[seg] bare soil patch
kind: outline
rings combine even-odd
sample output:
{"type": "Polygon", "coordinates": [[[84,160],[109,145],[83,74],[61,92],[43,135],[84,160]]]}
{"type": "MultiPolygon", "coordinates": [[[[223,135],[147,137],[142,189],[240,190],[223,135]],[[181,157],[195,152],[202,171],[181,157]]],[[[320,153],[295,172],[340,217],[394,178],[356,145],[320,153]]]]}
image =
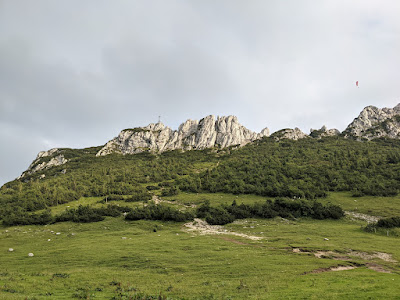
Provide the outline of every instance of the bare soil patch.
{"type": "MultiPolygon", "coordinates": [[[[297,248],[293,248],[292,251],[294,253],[309,253],[313,255],[318,258],[326,258],[336,260],[351,261],[352,257],[358,257],[364,260],[372,260],[377,258],[382,260],[388,262],[396,263],[397,261],[393,259],[391,255],[387,253],[380,252],[368,253],[360,251],[355,251],[351,250],[345,253],[345,254],[333,251],[314,251],[305,249],[297,248]]],[[[331,271],[340,271],[354,269],[361,266],[364,266],[368,268],[377,272],[386,273],[393,273],[383,266],[372,262],[370,262],[360,265],[356,264],[349,266],[339,266],[326,268],[322,268],[307,272],[302,274],[317,273],[331,271]]]]}
{"type": "Polygon", "coordinates": [[[338,266],[334,266],[326,268],[321,268],[313,270],[308,272],[302,273],[302,275],[311,274],[315,274],[332,271],[342,271],[349,270],[357,268],[356,266],[344,266],[340,265],[338,266]]]}
{"type": "Polygon", "coordinates": [[[300,248],[293,248],[292,251],[294,253],[309,253],[313,254],[316,258],[328,258],[338,260],[349,260],[353,257],[357,257],[361,258],[365,260],[372,260],[376,258],[383,260],[387,262],[392,262],[396,263],[398,260],[393,259],[392,255],[387,253],[379,252],[370,253],[359,251],[350,250],[345,253],[342,253],[334,251],[309,250],[300,248]]]}
{"type": "MultiPolygon", "coordinates": [[[[159,204],[163,203],[176,204],[174,205],[178,204],[175,202],[162,199],[159,197],[155,195],[153,195],[152,200],[155,204],[159,204]]],[[[183,206],[192,208],[196,208],[198,206],[195,204],[188,204],[190,205],[183,204],[183,206]]]]}
{"type": "Polygon", "coordinates": [[[374,223],[378,221],[382,217],[367,215],[368,214],[357,213],[349,211],[345,211],[345,215],[349,216],[351,220],[363,220],[368,222],[366,223],[374,223]]]}
{"type": "Polygon", "coordinates": [[[201,235],[231,235],[249,239],[254,240],[260,240],[265,239],[262,237],[248,235],[241,233],[233,232],[229,231],[222,226],[218,225],[209,225],[206,221],[199,219],[195,218],[193,222],[191,222],[184,224],[184,230],[187,232],[195,232],[201,235]]]}
{"type": "Polygon", "coordinates": [[[384,273],[392,273],[391,271],[382,266],[378,264],[372,263],[367,263],[366,265],[368,268],[377,272],[384,273]]]}

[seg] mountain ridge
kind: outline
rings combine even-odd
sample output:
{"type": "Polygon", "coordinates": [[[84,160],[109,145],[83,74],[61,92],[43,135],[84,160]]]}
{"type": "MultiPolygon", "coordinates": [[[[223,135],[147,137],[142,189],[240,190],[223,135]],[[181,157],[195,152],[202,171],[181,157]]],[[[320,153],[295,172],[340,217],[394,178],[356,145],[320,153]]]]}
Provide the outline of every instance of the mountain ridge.
{"type": "MultiPolygon", "coordinates": [[[[370,105],[364,108],[359,115],[346,128],[342,133],[336,129],[328,129],[323,125],[320,130],[311,129],[309,134],[304,133],[297,127],[293,129],[289,128],[279,130],[271,134],[266,126],[260,133],[254,132],[241,125],[236,116],[220,116],[216,118],[212,115],[207,116],[199,120],[188,119],[179,126],[176,131],[161,123],[151,123],[146,126],[127,129],[123,129],[118,136],[109,141],[96,153],[96,157],[108,155],[114,153],[125,154],[135,154],[143,152],[161,153],[166,151],[179,150],[183,151],[196,150],[201,150],[209,148],[216,148],[221,149],[233,146],[242,146],[265,137],[270,137],[277,141],[284,139],[296,140],[306,138],[318,138],[333,136],[341,136],[362,141],[382,137],[400,139],[400,103],[393,108],[379,108],[370,105]]],[[[56,148],[46,151],[41,151],[26,171],[21,174],[18,179],[42,170],[65,164],[69,161],[56,148]]]]}

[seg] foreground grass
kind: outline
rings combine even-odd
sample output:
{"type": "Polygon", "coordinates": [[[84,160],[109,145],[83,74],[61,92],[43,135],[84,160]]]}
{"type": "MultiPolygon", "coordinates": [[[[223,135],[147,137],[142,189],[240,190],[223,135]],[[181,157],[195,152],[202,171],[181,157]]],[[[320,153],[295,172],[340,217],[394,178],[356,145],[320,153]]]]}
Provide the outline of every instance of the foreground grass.
{"type": "MultiPolygon", "coordinates": [[[[31,226],[0,228],[0,299],[113,299],[127,299],[141,293],[155,296],[162,295],[177,299],[318,299],[322,296],[326,299],[348,298],[353,299],[398,299],[398,293],[400,265],[396,262],[387,262],[380,259],[370,260],[393,273],[379,273],[367,268],[363,259],[355,257],[350,261],[317,258],[310,253],[293,253],[292,248],[314,250],[329,250],[345,253],[351,249],[370,253],[383,252],[391,254],[395,260],[400,261],[399,238],[366,233],[359,228],[365,223],[346,219],[338,221],[320,221],[305,219],[291,221],[279,218],[271,220],[247,219],[224,226],[225,230],[263,237],[259,242],[231,235],[201,235],[184,231],[182,223],[165,223],[154,221],[143,221],[127,222],[120,218],[108,218],[103,222],[87,224],[61,223],[45,226],[31,226]],[[335,272],[307,273],[317,269],[350,264],[360,264],[357,269],[335,272]],[[14,252],[8,252],[8,248],[14,248],[14,252]],[[28,253],[34,253],[34,257],[28,257],[28,253]]],[[[213,197],[231,201],[232,195],[193,195],[189,202],[201,202],[202,198],[213,197]]],[[[250,202],[256,199],[251,196],[243,196],[250,202]]],[[[175,197],[177,202],[185,200],[175,197]]]]}

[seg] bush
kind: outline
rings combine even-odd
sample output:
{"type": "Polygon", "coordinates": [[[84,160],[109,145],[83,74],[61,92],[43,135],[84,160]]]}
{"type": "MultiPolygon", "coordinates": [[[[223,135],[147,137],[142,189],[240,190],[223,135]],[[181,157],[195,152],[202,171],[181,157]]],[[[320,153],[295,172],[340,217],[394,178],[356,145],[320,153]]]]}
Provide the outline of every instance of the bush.
{"type": "Polygon", "coordinates": [[[27,212],[19,211],[10,214],[3,218],[3,225],[7,226],[26,225],[44,225],[49,224],[54,222],[54,219],[49,210],[47,210],[40,214],[28,214],[27,212]]]}
{"type": "Polygon", "coordinates": [[[179,188],[175,186],[171,186],[173,187],[167,188],[162,190],[161,196],[171,196],[178,195],[179,193],[179,188]]]}
{"type": "Polygon", "coordinates": [[[302,201],[287,199],[277,199],[274,201],[268,200],[262,204],[258,203],[251,205],[244,205],[246,204],[237,205],[236,201],[233,201],[231,206],[220,206],[215,208],[210,206],[210,202],[208,200],[200,206],[196,211],[196,216],[199,218],[205,218],[208,223],[212,225],[223,225],[232,222],[236,219],[251,218],[251,217],[268,218],[273,218],[277,216],[285,218],[310,217],[316,219],[338,219],[344,216],[344,211],[338,206],[330,204],[325,206],[318,202],[302,201]]]}
{"type": "Polygon", "coordinates": [[[376,224],[377,227],[389,228],[400,227],[400,217],[390,217],[392,218],[388,218],[380,219],[376,224]]]}
{"type": "Polygon", "coordinates": [[[211,208],[209,213],[207,214],[205,220],[206,218],[207,223],[208,223],[212,225],[224,225],[232,222],[235,220],[235,216],[229,213],[225,208],[221,207],[217,207],[215,208],[211,208]]]}
{"type": "Polygon", "coordinates": [[[80,205],[77,209],[68,209],[56,217],[56,221],[59,222],[71,221],[74,222],[83,223],[96,222],[104,220],[105,217],[100,214],[97,210],[92,208],[89,206],[84,206],[80,205]]]}
{"type": "Polygon", "coordinates": [[[118,217],[119,216],[123,213],[125,212],[127,213],[131,211],[132,211],[132,209],[128,207],[125,206],[109,205],[107,207],[97,208],[94,209],[96,212],[102,216],[118,217]]]}
{"type": "Polygon", "coordinates": [[[103,203],[107,203],[109,201],[117,201],[126,199],[121,195],[115,194],[111,194],[107,196],[98,202],[103,203]]]}
{"type": "Polygon", "coordinates": [[[151,204],[147,206],[142,208],[137,208],[128,213],[125,218],[127,220],[143,220],[141,219],[150,220],[173,221],[180,222],[184,221],[193,220],[194,216],[191,212],[183,212],[177,209],[161,204],[157,205],[155,204],[151,204]]]}
{"type": "Polygon", "coordinates": [[[124,200],[127,202],[138,202],[142,201],[145,202],[152,199],[151,193],[150,195],[145,188],[137,188],[133,194],[132,195],[132,196],[124,200]]]}

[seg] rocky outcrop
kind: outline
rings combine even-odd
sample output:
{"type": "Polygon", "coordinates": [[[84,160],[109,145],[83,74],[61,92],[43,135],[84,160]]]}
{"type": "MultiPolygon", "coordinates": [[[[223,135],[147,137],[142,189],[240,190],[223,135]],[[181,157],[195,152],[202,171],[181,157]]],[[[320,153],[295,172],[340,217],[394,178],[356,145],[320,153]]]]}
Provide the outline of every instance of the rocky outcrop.
{"type": "Polygon", "coordinates": [[[383,108],[381,109],[374,106],[368,106],[364,108],[358,117],[353,120],[353,121],[346,129],[343,133],[344,136],[350,138],[362,139],[362,138],[370,140],[374,138],[382,137],[386,137],[398,139],[400,138],[400,104],[399,104],[393,108],[383,108]]]}
{"type": "Polygon", "coordinates": [[[214,116],[210,115],[200,120],[188,120],[179,126],[178,130],[173,130],[161,123],[151,124],[145,127],[136,128],[123,130],[118,136],[107,143],[96,155],[99,156],[107,155],[111,153],[132,154],[148,151],[158,153],[166,151],[179,149],[184,150],[199,150],[216,147],[223,148],[235,145],[243,145],[265,136],[269,136],[269,132],[268,128],[263,129],[260,133],[254,133],[240,124],[235,116],[219,117],[216,120],[214,116]]]}
{"type": "Polygon", "coordinates": [[[280,130],[272,134],[271,137],[272,137],[277,141],[284,139],[287,139],[296,140],[309,137],[309,136],[296,127],[297,128],[291,129],[289,128],[280,130]]]}
{"type": "Polygon", "coordinates": [[[64,158],[64,155],[60,154],[59,154],[59,149],[55,148],[47,151],[43,151],[39,152],[36,158],[31,164],[26,171],[21,174],[18,178],[19,180],[27,175],[31,175],[36,172],[50,168],[54,166],[57,166],[65,164],[68,160],[64,158]]]}
{"type": "Polygon", "coordinates": [[[338,136],[340,133],[340,131],[336,129],[326,129],[328,128],[324,125],[319,130],[315,129],[310,129],[310,136],[314,138],[319,138],[331,136],[338,136]]]}

